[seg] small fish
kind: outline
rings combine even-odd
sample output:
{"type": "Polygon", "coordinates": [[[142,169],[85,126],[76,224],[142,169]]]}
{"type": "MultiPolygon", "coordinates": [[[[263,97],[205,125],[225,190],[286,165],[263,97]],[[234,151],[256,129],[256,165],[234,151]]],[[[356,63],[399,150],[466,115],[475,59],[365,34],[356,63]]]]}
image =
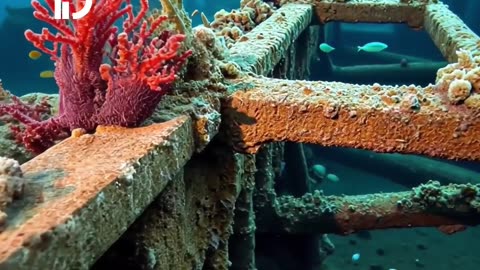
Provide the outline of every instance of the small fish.
{"type": "Polygon", "coordinates": [[[360,253],[356,253],[352,255],[352,259],[351,257],[353,263],[357,263],[359,261],[360,257],[360,253]]]}
{"type": "Polygon", "coordinates": [[[371,42],[362,46],[358,46],[358,53],[359,51],[372,52],[379,52],[384,50],[389,47],[388,46],[387,44],[380,42],[371,42]]]}
{"type": "Polygon", "coordinates": [[[327,175],[327,171],[325,167],[326,166],[324,166],[320,164],[315,164],[309,169],[312,171],[312,175],[316,177],[317,178],[322,179],[327,175]]]}
{"type": "Polygon", "coordinates": [[[329,53],[334,50],[335,50],[335,48],[326,43],[322,43],[319,45],[319,49],[323,52],[325,53],[329,53]]]}
{"type": "Polygon", "coordinates": [[[54,71],[50,70],[46,70],[41,72],[40,71],[40,75],[39,73],[40,78],[53,78],[54,76],[54,71]]]}
{"type": "Polygon", "coordinates": [[[42,53],[40,51],[36,50],[31,50],[28,55],[30,59],[35,60],[39,59],[42,55],[42,53]]]}
{"type": "Polygon", "coordinates": [[[340,180],[338,176],[334,174],[330,174],[330,173],[326,175],[326,179],[332,182],[339,182],[340,180]]]}

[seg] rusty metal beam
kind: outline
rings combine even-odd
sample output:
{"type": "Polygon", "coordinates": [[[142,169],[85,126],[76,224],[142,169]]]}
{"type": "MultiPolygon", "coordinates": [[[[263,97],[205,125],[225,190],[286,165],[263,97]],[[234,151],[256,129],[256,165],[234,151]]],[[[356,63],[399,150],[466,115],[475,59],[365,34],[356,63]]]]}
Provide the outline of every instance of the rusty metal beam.
{"type": "Polygon", "coordinates": [[[427,1],[423,0],[408,0],[404,1],[398,0],[381,0],[383,1],[371,0],[337,1],[336,0],[280,0],[280,4],[291,3],[302,3],[314,5],[314,11],[319,22],[324,23],[332,21],[337,21],[353,23],[363,22],[368,23],[405,23],[414,28],[421,28],[423,25],[425,5],[427,1]]]}
{"type": "Polygon", "coordinates": [[[227,269],[231,262],[236,262],[229,254],[232,245],[237,246],[242,242],[232,242],[233,234],[232,225],[234,221],[234,212],[243,206],[237,199],[243,187],[253,187],[249,178],[255,173],[252,155],[244,155],[236,153],[224,145],[212,144],[199,154],[193,156],[178,174],[176,179],[172,179],[162,192],[149,206],[128,230],[122,236],[102,257],[92,269],[135,269],[154,270],[227,269]],[[119,258],[119,251],[123,255],[119,258]],[[212,234],[215,239],[212,243],[212,234]]]}
{"type": "Polygon", "coordinates": [[[184,166],[194,151],[192,124],[190,118],[183,116],[164,123],[133,129],[114,127],[99,127],[96,133],[68,139],[21,166],[28,180],[25,197],[19,204],[10,206],[7,228],[0,234],[0,269],[64,269],[69,268],[88,269],[100,255],[108,249],[133,222],[184,166]]]}
{"type": "Polygon", "coordinates": [[[300,198],[294,198],[290,196],[282,196],[277,199],[275,213],[270,225],[266,227],[259,227],[259,231],[293,233],[303,234],[308,233],[325,233],[348,234],[364,230],[395,228],[430,227],[438,227],[444,233],[450,234],[466,229],[465,224],[474,226],[480,224],[480,215],[479,186],[471,184],[442,186],[437,182],[432,181],[408,191],[393,193],[384,193],[361,195],[339,196],[324,196],[321,192],[309,193],[300,198]]]}
{"type": "Polygon", "coordinates": [[[243,71],[257,74],[266,75],[273,70],[274,66],[284,57],[286,51],[290,46],[306,28],[310,25],[312,17],[312,9],[310,5],[290,4],[282,7],[276,11],[273,15],[250,32],[243,36],[234,44],[230,50],[230,60],[235,62],[243,71]]]}
{"type": "Polygon", "coordinates": [[[343,196],[325,195],[319,190],[304,194],[300,198],[291,195],[277,196],[274,186],[275,170],[274,155],[277,151],[275,144],[267,144],[262,146],[257,155],[257,164],[255,199],[255,207],[257,232],[271,234],[301,234],[324,233],[347,234],[364,230],[395,228],[428,227],[438,227],[443,233],[452,233],[465,229],[467,225],[480,225],[480,185],[471,183],[442,185],[437,181],[429,181],[409,190],[396,192],[367,194],[343,196]]]}
{"type": "Polygon", "coordinates": [[[478,109],[469,109],[462,105],[451,105],[444,98],[445,93],[439,93],[434,86],[425,87],[407,86],[358,85],[335,82],[324,82],[294,81],[265,78],[244,78],[232,82],[237,91],[223,102],[225,132],[230,133],[232,144],[241,151],[255,153],[262,144],[272,141],[289,141],[322,145],[348,147],[367,149],[379,152],[391,152],[421,154],[452,159],[480,160],[480,121],[478,109]]]}
{"type": "Polygon", "coordinates": [[[457,61],[456,51],[462,49],[469,51],[475,56],[480,56],[480,37],[472,31],[468,26],[443,3],[438,3],[436,4],[428,4],[425,15],[425,21],[424,25],[426,30],[439,50],[440,50],[443,55],[449,62],[453,62],[457,61]]]}

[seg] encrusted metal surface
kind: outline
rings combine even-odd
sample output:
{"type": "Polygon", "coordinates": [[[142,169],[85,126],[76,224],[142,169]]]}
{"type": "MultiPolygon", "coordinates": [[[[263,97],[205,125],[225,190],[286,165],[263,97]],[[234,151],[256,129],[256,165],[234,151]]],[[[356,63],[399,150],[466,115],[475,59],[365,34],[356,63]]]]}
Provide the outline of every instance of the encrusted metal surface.
{"type": "Polygon", "coordinates": [[[270,72],[285,54],[287,49],[303,30],[307,28],[311,21],[312,15],[312,9],[310,5],[288,4],[277,10],[271,17],[247,34],[241,37],[237,43],[230,49],[230,59],[240,66],[243,71],[264,75],[270,72]]]}
{"type": "Polygon", "coordinates": [[[422,1],[414,0],[407,3],[401,3],[408,1],[392,0],[351,0],[347,1],[317,0],[281,0],[280,3],[304,3],[314,5],[315,13],[321,23],[325,23],[331,21],[339,21],[356,23],[357,22],[388,23],[405,23],[414,28],[419,28],[423,25],[424,13],[426,1],[422,1]]]}
{"type": "Polygon", "coordinates": [[[22,201],[22,205],[13,205],[6,230],[0,234],[0,269],[86,269],[120,236],[186,163],[194,151],[191,120],[187,117],[179,117],[170,121],[141,128],[129,129],[114,127],[99,127],[96,134],[69,138],[21,167],[29,180],[27,187],[27,197],[22,201]]]}
{"type": "Polygon", "coordinates": [[[438,48],[446,59],[450,62],[455,62],[457,59],[456,51],[462,49],[472,52],[473,56],[480,56],[480,38],[472,30],[468,28],[462,20],[456,15],[443,3],[439,3],[437,4],[429,4],[426,10],[425,17],[425,28],[438,48]]]}
{"type": "Polygon", "coordinates": [[[478,110],[469,109],[462,105],[451,105],[446,99],[444,93],[440,93],[432,86],[425,87],[407,86],[358,85],[335,82],[319,82],[297,81],[263,78],[244,78],[235,82],[246,91],[236,91],[224,104],[225,122],[232,137],[231,142],[240,150],[254,154],[261,144],[271,141],[288,141],[319,144],[325,146],[338,146],[368,149],[380,152],[389,152],[412,153],[454,159],[480,160],[480,121],[478,110]]]}
{"type": "MultiPolygon", "coordinates": [[[[100,127],[97,133],[68,139],[23,166],[29,180],[26,199],[11,206],[7,229],[0,236],[0,269],[86,269],[119,238],[134,221],[138,219],[126,237],[134,240],[136,253],[121,261],[113,249],[110,262],[117,261],[123,268],[125,260],[147,269],[196,265],[204,264],[204,268],[225,269],[229,266],[228,241],[236,240],[233,244],[243,244],[232,249],[232,261],[249,266],[253,261],[254,231],[252,205],[253,157],[229,152],[233,149],[208,148],[186,166],[185,175],[181,171],[196,148],[203,150],[217,131],[219,116],[216,112],[217,106],[205,107],[213,99],[196,99],[200,109],[190,110],[198,118],[194,125],[189,117],[179,117],[169,122],[136,129],[100,127]],[[231,238],[234,204],[240,192],[240,199],[237,203],[236,235],[231,238]],[[172,181],[172,185],[158,198],[159,193],[172,181]],[[142,218],[137,218],[147,208],[142,218]]],[[[248,76],[232,81],[231,89],[236,91],[222,102],[227,139],[239,150],[254,154],[262,144],[272,141],[289,141],[368,149],[380,152],[403,152],[455,159],[480,160],[480,129],[479,106],[452,105],[437,87],[360,85],[332,82],[292,81],[248,76]]],[[[285,57],[297,64],[309,57],[310,53],[298,54],[293,43],[310,24],[314,11],[322,24],[331,21],[356,22],[405,23],[414,28],[425,26],[436,44],[449,61],[456,60],[455,51],[459,49],[473,50],[479,47],[479,38],[442,4],[434,4],[419,0],[353,0],[347,1],[319,0],[287,1],[271,17],[238,40],[231,49],[229,58],[245,72],[266,75],[285,57]]],[[[326,209],[318,207],[316,199],[324,199],[323,195],[305,196],[299,199],[285,197],[275,198],[270,177],[264,184],[271,187],[263,201],[263,212],[272,212],[258,218],[260,226],[271,217],[280,232],[316,232],[302,226],[310,222],[319,228],[318,224],[327,226],[326,232],[343,233],[361,229],[399,227],[422,224],[423,213],[434,208],[415,196],[423,192],[400,193],[389,197],[381,195],[352,196],[344,198],[330,198],[326,209]],[[398,225],[389,222],[377,223],[378,217],[363,219],[370,209],[354,208],[360,215],[350,213],[353,203],[361,204],[368,196],[375,205],[390,222],[392,216],[403,222],[398,225]],[[398,210],[406,199],[414,198],[415,211],[403,212],[409,219],[405,221],[398,210]],[[356,217],[363,220],[354,226],[349,222],[356,217]],[[332,218],[332,210],[340,209],[340,213],[332,218]],[[307,209],[298,215],[292,215],[299,209],[307,209]],[[273,201],[281,208],[272,209],[273,201]],[[279,216],[272,218],[274,209],[279,216]]],[[[430,215],[429,225],[456,224],[456,222],[430,215]]],[[[297,68],[286,63],[285,70],[290,74],[297,68]]],[[[273,162],[270,155],[256,164],[273,162]]],[[[466,186],[456,186],[444,189],[457,191],[466,186]]],[[[259,173],[273,173],[266,169],[259,173]]]]}
{"type": "Polygon", "coordinates": [[[300,198],[294,198],[290,196],[282,196],[278,198],[276,205],[276,218],[272,219],[272,223],[277,224],[276,228],[270,225],[268,233],[272,233],[276,230],[302,234],[315,232],[322,233],[348,234],[365,230],[395,228],[430,227],[437,227],[446,234],[452,234],[466,229],[466,225],[477,226],[480,222],[479,210],[480,203],[478,199],[479,189],[478,185],[469,184],[441,186],[438,182],[431,181],[409,191],[393,193],[382,193],[362,195],[338,196],[325,196],[319,191],[308,193],[300,198]]]}
{"type": "Polygon", "coordinates": [[[202,152],[192,157],[184,167],[183,172],[178,174],[176,179],[168,185],[119,240],[95,265],[94,269],[124,269],[175,270],[206,269],[225,270],[229,269],[228,244],[231,238],[234,213],[236,200],[244,183],[249,162],[251,156],[236,153],[230,148],[217,145],[211,145],[202,152]],[[122,257],[117,256],[120,249],[122,257]]]}

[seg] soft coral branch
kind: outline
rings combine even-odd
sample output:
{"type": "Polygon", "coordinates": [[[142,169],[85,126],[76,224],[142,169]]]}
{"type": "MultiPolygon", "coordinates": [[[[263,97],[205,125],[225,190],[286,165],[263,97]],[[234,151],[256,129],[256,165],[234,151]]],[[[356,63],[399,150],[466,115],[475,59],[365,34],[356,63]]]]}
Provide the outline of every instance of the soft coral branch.
{"type": "MultiPolygon", "coordinates": [[[[31,4],[34,10],[33,16],[37,19],[46,23],[56,30],[56,34],[51,33],[48,28],[43,28],[40,34],[35,33],[29,29],[25,33],[26,37],[34,46],[53,57],[53,61],[59,58],[58,44],[65,44],[70,46],[78,64],[89,60],[84,59],[101,50],[107,38],[116,31],[114,23],[124,15],[131,12],[132,8],[131,4],[121,9],[124,0],[93,0],[93,6],[89,13],[81,19],[77,20],[57,20],[53,17],[54,9],[54,0],[46,0],[47,8],[42,5],[38,0],[32,0],[31,4]],[[46,46],[46,42],[52,43],[54,48],[49,50],[46,46]],[[104,40],[96,38],[103,36],[104,40]]],[[[77,11],[84,5],[84,0],[72,0],[70,3],[70,10],[72,13],[77,11]]],[[[132,25],[133,29],[137,25],[132,25]]]]}
{"type": "MultiPolygon", "coordinates": [[[[172,83],[175,79],[176,74],[187,58],[191,55],[190,50],[180,56],[178,53],[185,38],[184,35],[171,35],[167,32],[160,37],[150,38],[153,34],[167,18],[162,15],[151,20],[150,28],[145,20],[140,27],[138,32],[130,39],[127,32],[120,33],[115,41],[117,49],[113,61],[114,65],[113,72],[120,76],[131,76],[133,80],[139,80],[147,85],[152,90],[158,91],[162,90],[161,86],[167,86],[172,83]]],[[[112,79],[110,72],[112,68],[109,64],[102,64],[101,69],[102,77],[107,80],[112,79]]]]}
{"type": "MultiPolygon", "coordinates": [[[[40,50],[50,55],[55,64],[55,78],[59,88],[59,113],[54,118],[44,121],[27,117],[36,109],[22,106],[16,103],[0,106],[0,115],[9,114],[25,125],[24,129],[14,129],[17,136],[30,150],[41,152],[75,128],[81,128],[89,132],[94,131],[97,125],[117,125],[129,127],[137,126],[150,116],[162,97],[171,87],[179,71],[192,52],[179,53],[184,39],[184,35],[172,35],[168,32],[159,30],[162,24],[166,22],[166,17],[161,16],[144,20],[148,9],[148,0],[140,0],[140,11],[134,15],[130,0],[93,0],[93,7],[86,16],[77,20],[57,20],[53,18],[54,0],[46,0],[45,7],[37,0],[33,0],[34,17],[52,26],[57,32],[53,33],[45,27],[39,34],[27,29],[25,38],[40,50]],[[118,30],[114,25],[120,18],[124,18],[122,33],[117,35],[118,30]],[[103,63],[105,55],[111,59],[110,63],[103,63]],[[153,34],[161,31],[158,37],[153,34]]],[[[85,5],[85,0],[70,0],[70,12],[76,12],[85,5]]]]}
{"type": "Polygon", "coordinates": [[[53,118],[44,122],[43,119],[51,114],[51,105],[44,99],[38,104],[28,104],[22,101],[15,96],[11,96],[12,104],[0,104],[0,115],[3,115],[2,121],[9,123],[12,134],[16,142],[21,143],[28,149],[34,153],[38,153],[51,146],[59,139],[64,138],[66,134],[66,130],[62,130],[53,118]],[[20,126],[16,123],[22,123],[23,127],[20,126]]]}

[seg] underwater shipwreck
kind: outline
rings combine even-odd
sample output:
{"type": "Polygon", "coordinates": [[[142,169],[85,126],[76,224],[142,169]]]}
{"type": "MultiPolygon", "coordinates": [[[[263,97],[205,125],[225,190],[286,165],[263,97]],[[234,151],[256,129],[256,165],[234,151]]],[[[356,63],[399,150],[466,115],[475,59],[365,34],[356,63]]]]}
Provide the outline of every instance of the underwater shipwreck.
{"type": "MultiPolygon", "coordinates": [[[[203,24],[194,28],[181,0],[161,0],[161,10],[150,10],[146,0],[140,0],[140,9],[134,10],[129,1],[97,0],[89,14],[71,24],[53,19],[53,0],[47,0],[44,5],[32,0],[35,18],[52,26],[54,30],[26,31],[25,38],[55,62],[55,76],[59,89],[57,96],[36,93],[18,98],[2,88],[0,111],[2,117],[0,153],[2,168],[0,180],[0,269],[226,269],[257,270],[256,250],[271,242],[278,246],[296,245],[293,258],[297,269],[322,269],[322,262],[334,251],[328,235],[346,235],[364,231],[397,228],[435,227],[448,236],[480,224],[480,178],[442,169],[434,159],[480,161],[480,38],[440,0],[279,0],[272,1],[242,0],[237,10],[217,12],[211,22],[199,11],[203,24]],[[352,83],[308,80],[312,63],[325,36],[324,25],[329,22],[407,24],[411,29],[425,30],[446,61],[436,72],[436,80],[426,86],[352,83]],[[383,160],[383,165],[400,164],[425,172],[424,182],[417,182],[405,191],[352,195],[325,195],[321,185],[311,185],[318,172],[308,159],[307,145],[368,150],[379,153],[411,154],[410,158],[383,160]],[[123,24],[114,23],[125,17],[123,24]]],[[[369,74],[368,68],[357,73],[369,74]]]]}

